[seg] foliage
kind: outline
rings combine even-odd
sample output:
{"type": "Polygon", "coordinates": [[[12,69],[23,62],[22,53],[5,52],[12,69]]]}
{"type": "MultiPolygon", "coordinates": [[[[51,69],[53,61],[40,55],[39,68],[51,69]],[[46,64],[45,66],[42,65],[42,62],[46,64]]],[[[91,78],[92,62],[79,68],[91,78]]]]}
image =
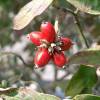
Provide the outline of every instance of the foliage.
{"type": "Polygon", "coordinates": [[[94,66],[100,65],[100,60],[99,62],[100,56],[100,49],[99,49],[95,47],[96,48],[91,48],[84,50],[80,51],[71,57],[69,63],[72,64],[83,64],[92,65],[96,65],[94,66]],[[85,55],[87,56],[84,56],[85,55]],[[83,59],[84,59],[84,60],[83,61],[83,59]]]}
{"type": "MultiPolygon", "coordinates": [[[[5,96],[4,94],[0,96],[2,97],[1,98],[5,99],[6,100],[21,100],[19,99],[26,100],[38,100],[39,99],[44,100],[48,100],[46,99],[51,100],[61,100],[55,96],[47,94],[39,93],[35,91],[31,90],[33,89],[27,88],[19,88],[21,89],[14,91],[16,92],[13,91],[7,94],[6,93],[7,90],[3,90],[5,91],[5,96]],[[14,96],[12,96],[13,93],[14,96]]],[[[8,92],[9,91],[12,91],[10,90],[14,88],[9,88],[8,92]]]]}
{"type": "MultiPolygon", "coordinates": [[[[54,94],[62,98],[65,98],[57,92],[59,91],[62,93],[58,88],[59,86],[61,90],[65,88],[65,96],[71,96],[71,100],[99,100],[100,98],[99,96],[93,94],[93,87],[95,90],[95,85],[99,87],[100,81],[97,77],[96,71],[100,63],[100,35],[99,33],[100,19],[98,15],[100,15],[100,0],[28,0],[30,1],[24,0],[0,0],[0,82],[0,99],[4,98],[6,100],[20,100],[18,99],[27,100],[38,100],[39,98],[45,100],[60,100],[58,97],[46,94],[40,93],[41,91],[47,93],[54,94]],[[70,59],[67,68],[67,64],[64,69],[53,69],[55,75],[53,80],[48,82],[43,79],[44,72],[48,69],[39,69],[41,70],[35,69],[33,71],[33,56],[35,51],[34,45],[30,45],[29,41],[24,38],[30,31],[39,30],[39,24],[44,20],[48,20],[55,24],[56,30],[59,36],[60,35],[69,37],[73,40],[74,44],[71,50],[65,54],[68,54],[70,59]],[[38,92],[32,90],[28,87],[35,81],[35,85],[39,88],[38,92]],[[65,73],[62,77],[58,78],[60,70],[65,73]],[[69,80],[68,76],[70,75],[74,75],[69,80]],[[72,67],[74,63],[76,67],[72,67]],[[13,89],[13,86],[18,87],[13,89]],[[25,86],[25,88],[22,87],[25,86]]],[[[45,75],[48,76],[49,72],[45,75]]]]}
{"type": "Polygon", "coordinates": [[[74,100],[99,100],[100,98],[99,96],[87,94],[82,94],[84,95],[79,95],[75,96],[74,100]]]}
{"type": "Polygon", "coordinates": [[[98,0],[92,0],[92,3],[91,0],[83,0],[85,1],[81,0],[65,0],[67,1],[73,5],[79,10],[84,12],[87,13],[95,15],[100,15],[100,7],[99,4],[100,6],[100,1],[98,0]]]}
{"type": "Polygon", "coordinates": [[[73,96],[74,96],[81,93],[91,93],[92,91],[92,87],[96,84],[97,80],[96,72],[96,68],[95,68],[88,66],[84,65],[80,65],[80,66],[79,70],[75,73],[71,80],[70,80],[66,89],[66,93],[65,91],[66,95],[73,96]],[[92,81],[91,79],[92,76],[92,81]]]}

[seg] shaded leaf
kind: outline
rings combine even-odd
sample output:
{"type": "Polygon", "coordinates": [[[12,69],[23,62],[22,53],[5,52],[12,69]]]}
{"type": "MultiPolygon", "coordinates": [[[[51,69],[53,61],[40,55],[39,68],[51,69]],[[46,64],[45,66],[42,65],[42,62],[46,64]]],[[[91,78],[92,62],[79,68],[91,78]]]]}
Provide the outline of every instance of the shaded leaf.
{"type": "Polygon", "coordinates": [[[13,29],[18,30],[22,29],[29,24],[32,20],[34,18],[44,12],[47,8],[53,1],[54,0],[32,0],[32,1],[25,5],[19,12],[15,17],[13,21],[14,24],[13,29]]]}
{"type": "Polygon", "coordinates": [[[100,100],[100,96],[98,96],[90,94],[81,94],[83,95],[78,95],[73,98],[75,100],[100,100]]]}
{"type": "Polygon", "coordinates": [[[17,91],[18,89],[19,88],[14,88],[10,87],[8,88],[0,88],[0,95],[3,94],[11,94],[17,91]]]}
{"type": "Polygon", "coordinates": [[[86,92],[91,93],[92,89],[92,88],[95,84],[97,82],[96,69],[93,67],[88,66],[84,65],[80,65],[80,67],[78,71],[74,74],[72,78],[69,82],[66,89],[65,94],[68,96],[74,96],[83,92],[83,91],[86,92]]]}
{"type": "Polygon", "coordinates": [[[18,91],[18,94],[14,96],[10,96],[6,95],[5,94],[0,97],[4,98],[6,100],[61,100],[57,97],[52,95],[47,94],[39,93],[33,90],[28,87],[24,88],[20,88],[18,91]]]}
{"type": "Polygon", "coordinates": [[[100,48],[89,48],[91,49],[87,49],[83,51],[81,51],[77,53],[71,57],[70,56],[69,64],[81,64],[94,65],[100,65],[100,48]]]}
{"type": "Polygon", "coordinates": [[[67,0],[55,0],[54,3],[56,6],[61,7],[59,6],[66,8],[66,7],[70,7],[69,3],[67,2],[65,1],[67,0]]]}
{"type": "Polygon", "coordinates": [[[89,0],[65,0],[68,1],[70,3],[79,10],[86,13],[96,15],[100,15],[100,0],[91,0],[93,1],[89,0]]]}

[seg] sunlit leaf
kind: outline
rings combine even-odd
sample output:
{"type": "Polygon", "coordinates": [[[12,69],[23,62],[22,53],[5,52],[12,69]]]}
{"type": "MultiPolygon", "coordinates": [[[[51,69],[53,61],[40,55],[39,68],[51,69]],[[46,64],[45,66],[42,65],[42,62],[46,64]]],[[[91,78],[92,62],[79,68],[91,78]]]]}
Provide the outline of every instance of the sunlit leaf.
{"type": "Polygon", "coordinates": [[[25,5],[19,12],[15,17],[13,21],[14,24],[13,29],[18,30],[22,29],[29,24],[32,20],[34,18],[44,12],[47,8],[53,1],[54,0],[32,0],[32,1],[25,5]]]}
{"type": "Polygon", "coordinates": [[[95,15],[100,15],[100,0],[65,0],[68,1],[70,3],[79,10],[83,12],[95,15]]]}

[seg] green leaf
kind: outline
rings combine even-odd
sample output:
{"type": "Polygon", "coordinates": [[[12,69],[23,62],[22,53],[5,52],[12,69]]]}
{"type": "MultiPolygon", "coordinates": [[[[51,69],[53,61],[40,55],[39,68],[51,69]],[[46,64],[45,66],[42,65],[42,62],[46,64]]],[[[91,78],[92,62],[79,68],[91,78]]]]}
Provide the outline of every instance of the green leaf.
{"type": "MultiPolygon", "coordinates": [[[[17,92],[19,92],[17,94],[12,96],[13,95],[6,95],[5,93],[0,96],[5,100],[61,100],[57,97],[52,95],[40,93],[37,92],[28,87],[24,88],[20,88],[17,92]]],[[[12,90],[12,92],[13,92],[13,91],[12,90]]]]}
{"type": "Polygon", "coordinates": [[[84,65],[80,65],[79,70],[74,74],[72,78],[69,82],[65,91],[65,94],[68,96],[74,96],[83,92],[87,93],[91,93],[92,89],[92,88],[95,84],[97,81],[96,69],[93,67],[88,66],[84,65]]]}
{"type": "Polygon", "coordinates": [[[81,94],[83,95],[78,95],[73,98],[73,100],[100,100],[100,96],[93,95],[89,94],[81,94]]]}
{"type": "Polygon", "coordinates": [[[86,13],[96,15],[100,15],[100,0],[65,0],[67,1],[79,10],[86,13]]]}
{"type": "Polygon", "coordinates": [[[71,57],[70,56],[69,64],[81,64],[94,65],[100,65],[100,48],[91,48],[89,49],[88,49],[81,51],[77,53],[71,57]]]}
{"type": "Polygon", "coordinates": [[[14,24],[13,29],[18,30],[22,29],[28,25],[32,20],[33,19],[37,16],[44,12],[53,1],[54,0],[32,0],[32,1],[25,5],[19,12],[15,17],[13,23],[14,21],[14,24]]]}

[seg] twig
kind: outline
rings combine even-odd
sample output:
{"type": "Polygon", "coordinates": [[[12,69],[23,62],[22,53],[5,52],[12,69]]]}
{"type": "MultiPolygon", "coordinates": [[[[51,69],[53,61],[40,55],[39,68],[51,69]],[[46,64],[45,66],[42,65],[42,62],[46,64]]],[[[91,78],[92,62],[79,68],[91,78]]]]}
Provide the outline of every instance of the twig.
{"type": "MultiPolygon", "coordinates": [[[[27,64],[24,60],[20,55],[13,52],[0,52],[0,56],[7,55],[13,55],[17,57],[22,61],[24,65],[31,68],[32,70],[32,65],[31,64],[27,64]]],[[[40,76],[41,77],[38,73],[37,74],[33,68],[33,71],[38,79],[40,80],[40,76]]]]}
{"type": "Polygon", "coordinates": [[[65,75],[64,75],[59,79],[56,81],[60,81],[64,80],[64,78],[70,74],[70,72],[66,72],[65,75]]]}
{"type": "Polygon", "coordinates": [[[79,30],[81,35],[83,38],[85,44],[88,49],[89,47],[89,46],[86,38],[83,32],[80,22],[78,18],[78,14],[77,16],[78,11],[77,10],[73,12],[73,11],[67,8],[66,7],[66,11],[71,13],[74,17],[76,22],[76,24],[79,30]]]}
{"type": "Polygon", "coordinates": [[[0,56],[7,55],[13,55],[17,57],[22,61],[25,66],[29,66],[29,64],[27,64],[21,56],[13,52],[2,52],[1,51],[0,56]]]}
{"type": "MultiPolygon", "coordinates": [[[[24,60],[20,55],[13,52],[0,52],[0,56],[6,55],[10,55],[10,54],[15,56],[19,58],[23,63],[24,65],[31,68],[32,70],[32,68],[31,64],[27,64],[24,60]]],[[[36,76],[38,80],[39,82],[41,80],[41,75],[35,72],[35,69],[33,69],[33,72],[36,76]]],[[[40,87],[43,93],[44,92],[45,93],[46,92],[44,88],[42,87],[40,87]]],[[[40,84],[38,81],[39,86],[40,84]]]]}
{"type": "Polygon", "coordinates": [[[76,23],[77,26],[83,39],[85,44],[88,49],[89,47],[89,45],[86,38],[84,34],[79,20],[78,17],[77,12],[78,14],[78,10],[74,11],[71,11],[73,10],[66,8],[62,8],[54,6],[58,9],[61,9],[65,12],[69,12],[70,13],[74,16],[76,23]]]}
{"type": "Polygon", "coordinates": [[[84,42],[85,43],[87,48],[89,48],[89,46],[86,38],[83,32],[81,25],[79,21],[77,13],[76,15],[75,13],[74,17],[76,21],[76,24],[83,38],[84,42]]]}
{"type": "Polygon", "coordinates": [[[54,77],[54,81],[55,81],[59,80],[57,79],[58,71],[55,67],[54,72],[55,72],[54,77]]]}

